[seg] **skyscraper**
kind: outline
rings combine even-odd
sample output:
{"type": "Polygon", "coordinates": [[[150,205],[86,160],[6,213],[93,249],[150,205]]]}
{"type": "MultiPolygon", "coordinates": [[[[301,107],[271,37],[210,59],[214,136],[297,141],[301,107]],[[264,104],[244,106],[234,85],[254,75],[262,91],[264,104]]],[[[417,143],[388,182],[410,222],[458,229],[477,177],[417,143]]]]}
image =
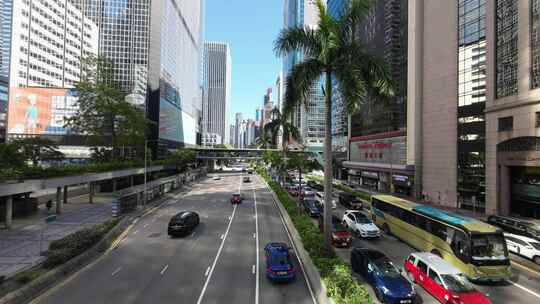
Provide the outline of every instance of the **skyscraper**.
{"type": "Polygon", "coordinates": [[[203,126],[204,132],[219,134],[224,143],[229,143],[229,138],[225,128],[229,125],[228,120],[228,114],[230,102],[231,90],[231,55],[228,43],[212,42],[204,42],[204,77],[203,82],[206,95],[205,103],[203,106],[203,126]]]}
{"type": "MultiPolygon", "coordinates": [[[[320,150],[322,147],[324,139],[325,123],[324,115],[325,111],[324,100],[321,83],[318,83],[313,86],[309,94],[307,102],[307,107],[302,106],[296,107],[292,116],[292,122],[299,130],[304,143],[307,149],[320,150]]],[[[317,27],[318,21],[318,11],[314,0],[284,0],[284,28],[303,27],[313,28],[317,27]]],[[[304,55],[298,52],[292,52],[283,57],[283,74],[285,78],[289,73],[294,65],[302,61],[304,55]]]]}
{"type": "Polygon", "coordinates": [[[203,44],[204,9],[202,0],[190,1],[163,0],[152,2],[149,51],[149,71],[148,76],[149,90],[148,111],[150,119],[159,123],[153,128],[152,137],[169,148],[188,147],[198,144],[197,139],[197,124],[201,115],[202,97],[202,92],[200,88],[201,55],[203,44]]]}
{"type": "Polygon", "coordinates": [[[11,35],[11,28],[12,0],[0,0],[0,143],[4,143],[6,135],[7,111],[8,102],[9,80],[10,55],[11,35]]]}
{"type": "Polygon", "coordinates": [[[244,131],[242,128],[243,118],[243,114],[241,113],[236,113],[235,118],[235,143],[234,147],[237,148],[243,148],[243,144],[244,142],[243,137],[244,131]]]}

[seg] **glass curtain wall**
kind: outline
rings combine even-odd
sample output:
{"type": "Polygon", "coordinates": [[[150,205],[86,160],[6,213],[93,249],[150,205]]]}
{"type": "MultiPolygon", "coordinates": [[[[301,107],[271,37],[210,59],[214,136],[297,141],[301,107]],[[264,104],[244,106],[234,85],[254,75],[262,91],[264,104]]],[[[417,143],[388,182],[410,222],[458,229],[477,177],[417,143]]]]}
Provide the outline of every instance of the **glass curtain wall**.
{"type": "Polygon", "coordinates": [[[484,113],[486,97],[486,53],[485,16],[486,0],[459,0],[458,59],[458,136],[457,140],[458,154],[458,199],[461,208],[468,209],[484,210],[485,206],[485,118],[484,113]]]}
{"type": "Polygon", "coordinates": [[[531,10],[530,22],[531,26],[530,32],[531,34],[531,45],[530,49],[531,53],[531,88],[534,89],[540,87],[540,0],[531,0],[530,4],[531,6],[530,10],[531,10]]]}
{"type": "Polygon", "coordinates": [[[500,98],[517,94],[518,92],[517,80],[518,60],[518,38],[517,34],[518,18],[518,9],[516,0],[496,0],[496,97],[500,98]]]}

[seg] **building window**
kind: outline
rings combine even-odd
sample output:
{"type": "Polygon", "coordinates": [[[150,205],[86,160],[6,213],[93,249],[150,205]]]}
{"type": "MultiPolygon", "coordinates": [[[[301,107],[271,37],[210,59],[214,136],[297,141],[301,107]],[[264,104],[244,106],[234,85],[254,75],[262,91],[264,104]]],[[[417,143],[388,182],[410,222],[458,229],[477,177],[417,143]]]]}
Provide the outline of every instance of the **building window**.
{"type": "Polygon", "coordinates": [[[531,88],[535,89],[536,88],[540,87],[540,0],[531,0],[530,32],[531,46],[531,69],[530,73],[531,81],[531,88]]]}
{"type": "Polygon", "coordinates": [[[540,127],[540,112],[536,112],[535,115],[535,127],[538,128],[540,127]]]}
{"type": "Polygon", "coordinates": [[[517,94],[518,90],[517,84],[518,56],[518,39],[517,34],[518,16],[517,1],[513,0],[496,0],[496,97],[499,98],[517,94]]]}
{"type": "Polygon", "coordinates": [[[498,130],[499,132],[504,131],[512,131],[513,129],[513,117],[511,116],[507,117],[502,117],[498,119],[498,130]]]}

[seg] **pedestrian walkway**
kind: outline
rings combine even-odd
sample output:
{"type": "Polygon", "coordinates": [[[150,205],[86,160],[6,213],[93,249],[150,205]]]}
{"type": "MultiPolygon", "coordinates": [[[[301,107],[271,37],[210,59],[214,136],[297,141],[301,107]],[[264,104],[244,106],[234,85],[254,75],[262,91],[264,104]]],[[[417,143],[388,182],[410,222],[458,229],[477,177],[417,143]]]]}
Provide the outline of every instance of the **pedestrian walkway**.
{"type": "Polygon", "coordinates": [[[59,239],[80,229],[104,222],[111,218],[111,205],[114,198],[109,194],[101,193],[94,196],[94,204],[89,204],[89,198],[88,194],[69,198],[69,203],[63,205],[63,213],[60,215],[55,215],[56,219],[49,222],[45,222],[47,217],[54,214],[54,205],[49,213],[43,204],[38,206],[38,212],[30,216],[13,220],[12,230],[0,229],[0,276],[9,277],[23,270],[31,267],[41,262],[45,258],[40,253],[46,250],[52,241],[59,239]]]}

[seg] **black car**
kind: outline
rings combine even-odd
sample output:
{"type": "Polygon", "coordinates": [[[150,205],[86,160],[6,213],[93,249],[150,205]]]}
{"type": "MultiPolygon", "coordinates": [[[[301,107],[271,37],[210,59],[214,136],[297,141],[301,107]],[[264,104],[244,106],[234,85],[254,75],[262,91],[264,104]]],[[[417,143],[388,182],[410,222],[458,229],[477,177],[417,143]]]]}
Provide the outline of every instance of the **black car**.
{"type": "Polygon", "coordinates": [[[363,206],[363,205],[362,201],[355,196],[351,194],[344,192],[340,193],[339,194],[339,203],[345,207],[350,209],[361,210],[362,210],[363,206]]]}
{"type": "Polygon", "coordinates": [[[302,204],[305,211],[308,215],[312,217],[317,218],[321,216],[323,212],[323,208],[322,207],[317,200],[311,198],[307,198],[303,200],[302,204]]]}
{"type": "Polygon", "coordinates": [[[243,181],[244,183],[251,182],[250,177],[247,176],[243,178],[243,181]]]}
{"type": "Polygon", "coordinates": [[[487,222],[492,225],[500,228],[504,231],[513,234],[520,235],[532,238],[540,241],[540,225],[535,223],[515,218],[509,217],[492,215],[488,217],[487,222]]]}
{"type": "Polygon", "coordinates": [[[173,236],[184,235],[194,230],[199,223],[200,222],[198,214],[194,212],[190,211],[182,211],[172,217],[169,223],[168,228],[168,235],[173,236]]]}

